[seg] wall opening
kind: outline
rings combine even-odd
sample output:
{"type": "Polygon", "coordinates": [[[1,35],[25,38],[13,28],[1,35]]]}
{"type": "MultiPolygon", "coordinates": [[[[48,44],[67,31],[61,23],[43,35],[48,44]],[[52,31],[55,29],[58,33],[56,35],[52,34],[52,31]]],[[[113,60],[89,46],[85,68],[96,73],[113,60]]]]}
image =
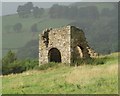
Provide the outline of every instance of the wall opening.
{"type": "Polygon", "coordinates": [[[48,61],[51,62],[61,62],[61,55],[60,51],[56,48],[52,48],[49,50],[48,57],[48,61]]]}
{"type": "Polygon", "coordinates": [[[83,54],[84,56],[83,52],[83,48],[81,46],[77,46],[76,49],[76,54],[78,57],[79,58],[83,58],[83,54]]]}

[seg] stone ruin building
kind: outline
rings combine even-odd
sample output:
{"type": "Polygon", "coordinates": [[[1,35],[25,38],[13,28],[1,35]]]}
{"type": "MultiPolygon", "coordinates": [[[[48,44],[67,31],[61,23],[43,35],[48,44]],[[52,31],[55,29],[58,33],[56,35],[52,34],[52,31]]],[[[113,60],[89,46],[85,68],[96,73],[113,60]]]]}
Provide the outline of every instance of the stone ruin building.
{"type": "Polygon", "coordinates": [[[75,27],[76,26],[66,26],[64,27],[58,28],[52,29],[52,28],[44,30],[39,36],[40,40],[39,41],[39,65],[48,63],[49,62],[59,62],[66,63],[70,64],[75,62],[75,60],[82,58],[87,58],[94,57],[98,54],[96,53],[95,53],[93,49],[90,48],[86,40],[84,32],[80,29],[75,27]]]}

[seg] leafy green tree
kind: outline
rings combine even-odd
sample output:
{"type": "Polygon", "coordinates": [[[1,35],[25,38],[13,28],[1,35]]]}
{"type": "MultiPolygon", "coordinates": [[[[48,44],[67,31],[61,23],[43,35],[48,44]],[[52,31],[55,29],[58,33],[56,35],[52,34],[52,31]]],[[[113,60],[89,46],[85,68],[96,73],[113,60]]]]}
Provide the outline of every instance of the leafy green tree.
{"type": "Polygon", "coordinates": [[[31,14],[33,7],[33,3],[31,2],[29,2],[23,5],[19,5],[17,9],[17,14],[18,12],[19,17],[24,18],[30,17],[28,16],[31,14]]]}
{"type": "Polygon", "coordinates": [[[2,62],[2,73],[5,74],[11,73],[12,69],[11,68],[12,65],[10,64],[17,60],[15,53],[10,50],[9,52],[8,50],[8,54],[7,52],[6,56],[3,57],[2,62]]]}
{"type": "Polygon", "coordinates": [[[24,17],[24,13],[23,8],[20,4],[17,9],[17,14],[18,12],[19,17],[24,17]]]}
{"type": "Polygon", "coordinates": [[[8,50],[8,52],[4,58],[2,60],[2,64],[8,64],[14,62],[16,60],[17,60],[15,53],[10,50],[9,52],[8,50]]]}
{"type": "Polygon", "coordinates": [[[17,10],[19,17],[23,18],[27,18],[29,16],[30,12],[27,8],[26,10],[26,6],[22,5],[24,6],[19,5],[17,9],[17,10]]]}
{"type": "Polygon", "coordinates": [[[33,15],[35,18],[39,18],[43,15],[44,11],[44,9],[43,8],[35,7],[33,9],[33,15]]]}
{"type": "MultiPolygon", "coordinates": [[[[18,60],[15,53],[10,50],[9,52],[8,50],[8,54],[7,52],[6,56],[3,57],[2,62],[2,68],[1,67],[0,65],[0,69],[2,69],[2,70],[2,74],[5,75],[12,73],[22,73],[22,72],[27,70],[34,69],[37,65],[38,67],[38,59],[26,59],[27,57],[23,59],[25,60],[18,60]]],[[[22,55],[23,57],[25,53],[22,53],[22,55]]],[[[31,50],[30,50],[31,52],[33,51],[31,50]]],[[[34,50],[33,54],[35,52],[34,50]]],[[[32,53],[31,57],[33,55],[32,53]]]]}
{"type": "Polygon", "coordinates": [[[53,18],[58,18],[60,14],[59,15],[60,10],[61,12],[60,5],[56,4],[54,4],[49,10],[50,17],[53,18]]]}
{"type": "Polygon", "coordinates": [[[20,23],[18,23],[13,26],[13,30],[16,32],[21,32],[22,28],[22,24],[20,23]]]}
{"type": "Polygon", "coordinates": [[[31,2],[26,3],[24,6],[26,6],[27,10],[30,10],[30,12],[33,8],[33,3],[31,2]]]}
{"type": "Polygon", "coordinates": [[[90,19],[95,20],[99,18],[99,12],[96,6],[89,6],[87,7],[83,7],[79,8],[78,13],[78,17],[81,19],[90,19]]]}

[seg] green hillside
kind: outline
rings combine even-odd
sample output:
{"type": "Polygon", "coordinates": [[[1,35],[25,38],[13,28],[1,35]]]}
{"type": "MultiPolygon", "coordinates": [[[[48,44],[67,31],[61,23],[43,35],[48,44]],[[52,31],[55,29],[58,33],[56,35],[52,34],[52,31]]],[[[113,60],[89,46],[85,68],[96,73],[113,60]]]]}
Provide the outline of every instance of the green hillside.
{"type": "MultiPolygon", "coordinates": [[[[86,3],[76,2],[78,3],[74,3],[66,7],[62,6],[58,6],[58,8],[55,8],[52,9],[53,13],[50,13],[49,9],[45,9],[45,13],[39,18],[36,18],[31,15],[27,18],[22,18],[15,14],[10,15],[2,16],[2,47],[3,57],[10,49],[16,52],[20,52],[18,54],[22,52],[21,49],[22,51],[23,50],[23,53],[29,52],[32,52],[27,49],[30,49],[27,47],[32,47],[31,50],[35,46],[30,45],[31,44],[31,40],[37,40],[38,42],[38,34],[44,30],[44,29],[52,27],[53,28],[64,26],[69,24],[80,28],[85,32],[85,35],[87,39],[88,43],[93,49],[99,53],[102,53],[107,54],[111,52],[116,52],[118,48],[118,40],[117,35],[118,37],[117,24],[117,11],[114,6],[116,3],[92,3],[88,2],[86,3]],[[93,12],[92,9],[89,12],[89,13],[83,9],[77,11],[80,11],[80,14],[78,14],[78,17],[74,17],[77,15],[74,12],[74,7],[73,8],[73,9],[69,9],[69,6],[73,6],[82,7],[86,7],[85,10],[87,9],[88,11],[89,7],[86,6],[97,6],[96,11],[96,13],[93,12]],[[14,25],[18,23],[21,23],[23,27],[21,32],[15,32],[13,29],[14,25]],[[35,24],[37,24],[38,30],[38,32],[31,32],[31,27],[35,24]],[[101,14],[97,10],[97,9],[101,11],[101,10],[105,8],[107,8],[109,9],[101,14]],[[96,14],[97,14],[97,12],[99,13],[98,16],[96,15],[97,20],[92,14],[90,18],[89,16],[90,13],[96,14]],[[30,43],[29,46],[25,46],[29,41],[30,43]],[[28,51],[24,52],[24,50],[20,48],[25,47],[24,49],[28,51]],[[51,14],[55,14],[53,15],[57,17],[51,17],[51,14]],[[67,7],[68,11],[65,11],[67,7]],[[71,11],[72,12],[68,14],[69,11],[71,11]],[[64,9],[59,9],[59,7],[62,8],[64,9]],[[58,11],[56,11],[56,9],[60,10],[58,11]],[[82,15],[83,15],[83,17],[79,17],[82,15]],[[59,16],[60,14],[60,18],[59,16]]],[[[28,55],[27,53],[27,57],[32,57],[30,56],[28,56],[29,54],[28,55]]],[[[33,54],[35,52],[31,53],[33,54]]]]}
{"type": "Polygon", "coordinates": [[[19,16],[17,15],[13,15],[3,16],[2,18],[3,22],[2,26],[3,32],[2,36],[3,38],[2,37],[3,47],[2,45],[3,49],[3,55],[7,53],[6,52],[10,49],[15,50],[13,51],[17,51],[17,49],[22,47],[29,41],[34,39],[38,39],[39,38],[38,35],[43,30],[46,28],[53,27],[51,28],[60,27],[66,25],[72,22],[74,20],[58,19],[50,19],[48,16],[47,14],[47,17],[44,13],[44,16],[40,18],[35,18],[31,16],[32,17],[26,18],[19,18],[19,16]],[[23,25],[22,32],[17,33],[16,31],[15,33],[12,27],[17,23],[21,23],[23,25]],[[36,32],[34,35],[33,32],[30,31],[31,26],[36,23],[37,23],[38,28],[39,32],[36,32]],[[5,28],[7,27],[10,26],[9,30],[5,28]]]}
{"type": "Polygon", "coordinates": [[[88,3],[84,2],[76,2],[78,3],[74,3],[69,6],[73,6],[82,7],[92,6],[96,6],[99,10],[101,12],[103,8],[113,9],[114,6],[112,5],[116,3],[108,2],[86,2],[88,3]]]}
{"type": "Polygon", "coordinates": [[[3,94],[39,94],[46,93],[50,94],[54,93],[63,94],[86,94],[117,94],[118,92],[118,53],[116,53],[109,55],[100,57],[100,58],[104,57],[108,58],[106,63],[102,65],[82,65],[78,67],[72,67],[66,66],[63,64],[59,64],[59,65],[48,69],[43,71],[32,70],[19,74],[15,74],[7,75],[2,77],[3,90],[3,94]]]}

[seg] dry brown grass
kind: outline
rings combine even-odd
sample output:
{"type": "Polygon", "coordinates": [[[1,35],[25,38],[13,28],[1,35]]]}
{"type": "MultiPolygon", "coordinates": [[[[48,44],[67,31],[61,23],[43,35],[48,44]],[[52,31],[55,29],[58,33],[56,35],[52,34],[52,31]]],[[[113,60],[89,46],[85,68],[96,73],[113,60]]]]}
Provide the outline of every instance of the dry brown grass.
{"type": "Polygon", "coordinates": [[[72,72],[67,75],[66,80],[67,82],[75,84],[82,84],[82,85],[86,84],[91,83],[92,80],[96,78],[102,77],[106,76],[104,77],[108,76],[112,76],[110,75],[115,74],[117,77],[118,71],[118,64],[113,64],[107,67],[99,66],[88,66],[90,65],[86,66],[87,65],[83,66],[80,66],[75,68],[72,72]]]}

